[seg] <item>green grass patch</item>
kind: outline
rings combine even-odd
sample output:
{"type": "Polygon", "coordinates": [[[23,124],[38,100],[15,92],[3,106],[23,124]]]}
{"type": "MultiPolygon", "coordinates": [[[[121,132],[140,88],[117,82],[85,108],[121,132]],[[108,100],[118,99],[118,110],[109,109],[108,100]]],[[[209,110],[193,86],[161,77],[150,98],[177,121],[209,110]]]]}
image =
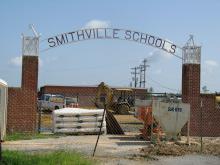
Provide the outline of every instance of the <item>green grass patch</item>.
{"type": "Polygon", "coordinates": [[[38,139],[49,138],[60,138],[58,137],[63,136],[65,135],[51,134],[47,134],[31,133],[15,133],[11,134],[7,134],[5,141],[9,141],[24,140],[38,139]]]}
{"type": "Polygon", "coordinates": [[[94,165],[98,163],[93,160],[86,158],[79,154],[74,152],[59,151],[47,153],[33,154],[17,151],[3,151],[3,159],[0,163],[2,165],[94,165]]]}

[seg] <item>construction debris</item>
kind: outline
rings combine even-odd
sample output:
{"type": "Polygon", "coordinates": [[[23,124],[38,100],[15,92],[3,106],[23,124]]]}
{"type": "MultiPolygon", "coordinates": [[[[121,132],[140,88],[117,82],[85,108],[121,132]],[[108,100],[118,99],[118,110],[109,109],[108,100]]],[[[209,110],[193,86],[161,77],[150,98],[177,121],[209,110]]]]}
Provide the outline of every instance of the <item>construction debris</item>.
{"type": "MultiPolygon", "coordinates": [[[[141,153],[142,153],[145,155],[149,155],[168,156],[180,156],[188,154],[200,153],[201,151],[201,147],[199,142],[194,140],[194,142],[190,143],[190,145],[185,144],[187,143],[179,142],[165,142],[158,144],[148,146],[141,149],[141,153]]],[[[216,140],[214,144],[211,140],[206,140],[204,143],[202,153],[205,154],[213,155],[218,156],[220,157],[220,140],[217,141],[216,140]]]]}

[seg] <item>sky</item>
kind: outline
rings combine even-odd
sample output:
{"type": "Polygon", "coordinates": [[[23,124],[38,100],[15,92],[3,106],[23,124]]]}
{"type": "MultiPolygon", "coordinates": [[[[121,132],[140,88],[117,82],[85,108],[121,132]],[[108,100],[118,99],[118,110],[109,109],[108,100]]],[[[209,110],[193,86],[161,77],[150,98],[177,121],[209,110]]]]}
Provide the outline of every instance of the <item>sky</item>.
{"type": "MultiPolygon", "coordinates": [[[[20,86],[21,80],[21,53],[22,40],[21,34],[28,36],[33,34],[29,27],[32,23],[37,31],[41,35],[40,40],[40,50],[44,48],[46,43],[44,40],[55,35],[85,28],[117,28],[128,29],[153,35],[171,41],[180,47],[184,46],[189,38],[190,33],[194,36],[195,44],[202,47],[201,51],[201,90],[205,85],[210,92],[220,91],[220,44],[219,40],[220,32],[220,1],[216,0],[186,0],[182,1],[178,0],[126,0],[56,0],[0,0],[0,54],[1,58],[0,63],[0,78],[8,82],[9,86],[20,86]]],[[[96,85],[103,81],[111,86],[129,86],[132,80],[131,72],[131,68],[139,66],[145,58],[148,59],[148,67],[146,73],[146,88],[152,87],[155,92],[181,92],[182,60],[157,48],[152,47],[132,42],[111,39],[113,40],[89,40],[65,45],[50,49],[47,51],[40,51],[39,55],[40,62],[39,69],[39,87],[45,85],[96,85]]],[[[177,52],[180,56],[182,52],[177,52]]]]}

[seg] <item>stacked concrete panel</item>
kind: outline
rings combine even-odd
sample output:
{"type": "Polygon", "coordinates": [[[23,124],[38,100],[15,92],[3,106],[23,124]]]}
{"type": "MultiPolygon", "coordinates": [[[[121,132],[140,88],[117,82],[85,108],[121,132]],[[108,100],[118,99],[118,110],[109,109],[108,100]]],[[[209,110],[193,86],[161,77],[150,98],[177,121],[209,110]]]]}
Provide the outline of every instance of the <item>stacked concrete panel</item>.
{"type": "Polygon", "coordinates": [[[64,108],[57,110],[53,111],[53,129],[54,133],[67,133],[76,134],[80,133],[91,134],[97,134],[100,130],[101,125],[102,122],[102,125],[101,131],[102,133],[106,132],[106,126],[105,115],[104,117],[103,124],[102,119],[104,111],[103,109],[95,110],[84,109],[76,108],[64,108]]]}

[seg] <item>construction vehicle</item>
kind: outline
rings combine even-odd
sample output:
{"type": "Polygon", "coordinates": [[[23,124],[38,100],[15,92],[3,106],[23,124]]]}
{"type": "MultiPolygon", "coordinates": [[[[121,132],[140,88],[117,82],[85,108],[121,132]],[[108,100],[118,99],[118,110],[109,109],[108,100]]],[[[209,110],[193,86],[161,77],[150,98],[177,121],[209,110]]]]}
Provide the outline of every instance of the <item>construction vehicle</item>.
{"type": "Polygon", "coordinates": [[[114,113],[124,115],[129,114],[129,111],[131,111],[134,104],[133,90],[129,88],[118,88],[112,89],[107,85],[103,82],[98,86],[98,89],[96,97],[95,104],[97,108],[104,108],[105,104],[107,106],[105,107],[113,111],[114,113]]]}

